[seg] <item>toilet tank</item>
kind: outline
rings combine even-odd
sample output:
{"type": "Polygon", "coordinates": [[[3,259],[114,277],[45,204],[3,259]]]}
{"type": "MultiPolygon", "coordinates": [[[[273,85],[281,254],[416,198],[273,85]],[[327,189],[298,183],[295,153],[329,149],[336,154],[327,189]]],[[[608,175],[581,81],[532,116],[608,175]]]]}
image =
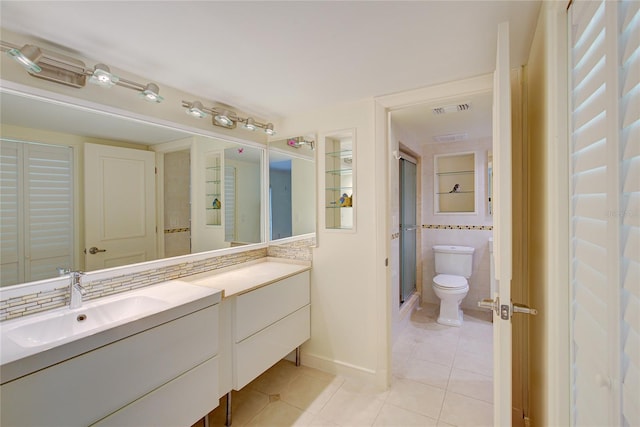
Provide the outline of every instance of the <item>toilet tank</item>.
{"type": "Polygon", "coordinates": [[[438,245],[433,247],[435,259],[435,270],[436,274],[445,274],[456,275],[468,278],[471,276],[472,270],[474,247],[450,245],[438,245]]]}

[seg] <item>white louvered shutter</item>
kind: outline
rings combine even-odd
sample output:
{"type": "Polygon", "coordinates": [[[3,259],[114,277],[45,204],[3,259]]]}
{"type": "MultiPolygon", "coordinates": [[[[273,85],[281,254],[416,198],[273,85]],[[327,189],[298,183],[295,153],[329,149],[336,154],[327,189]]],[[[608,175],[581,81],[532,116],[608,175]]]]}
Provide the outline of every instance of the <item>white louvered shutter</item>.
{"type": "Polygon", "coordinates": [[[0,202],[1,220],[0,229],[2,273],[2,285],[6,285],[55,277],[59,268],[73,268],[73,172],[72,149],[67,147],[2,140],[0,183],[1,197],[0,202]]]}
{"type": "Polygon", "coordinates": [[[16,142],[0,140],[0,266],[1,285],[15,284],[22,281],[24,265],[23,248],[21,244],[23,238],[22,231],[19,227],[19,219],[23,216],[19,208],[19,202],[22,196],[22,189],[18,186],[19,178],[21,174],[21,159],[19,155],[19,146],[16,142]]]}
{"type": "Polygon", "coordinates": [[[628,0],[620,4],[619,22],[621,23],[619,39],[620,67],[620,85],[621,93],[619,105],[621,129],[620,134],[620,190],[621,194],[620,207],[621,230],[620,253],[621,315],[621,331],[622,358],[621,363],[622,397],[622,420],[624,426],[640,426],[640,2],[628,0]]]}
{"type": "Polygon", "coordinates": [[[640,164],[639,110],[640,100],[639,36],[640,20],[637,1],[573,1],[570,10],[572,33],[570,60],[571,68],[571,120],[572,124],[571,171],[571,216],[572,344],[573,424],[579,426],[629,426],[640,425],[638,413],[640,346],[639,262],[640,246],[639,220],[640,164]]]}

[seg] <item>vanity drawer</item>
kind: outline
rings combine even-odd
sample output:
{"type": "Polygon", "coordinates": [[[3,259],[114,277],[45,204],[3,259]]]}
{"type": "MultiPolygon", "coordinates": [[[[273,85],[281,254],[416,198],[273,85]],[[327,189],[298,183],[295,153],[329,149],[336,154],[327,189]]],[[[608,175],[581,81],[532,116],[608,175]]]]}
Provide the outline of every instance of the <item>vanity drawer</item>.
{"type": "Polygon", "coordinates": [[[172,380],[214,356],[218,351],[218,327],[219,309],[217,304],[155,327],[5,384],[0,387],[1,398],[0,425],[7,426],[73,426],[90,425],[172,380]]]}
{"type": "Polygon", "coordinates": [[[93,426],[108,427],[106,426],[123,427],[153,426],[158,427],[189,426],[218,406],[218,357],[216,356],[195,367],[182,375],[98,422],[93,426]]]}
{"type": "Polygon", "coordinates": [[[305,271],[299,274],[235,297],[235,306],[233,312],[234,338],[237,343],[310,303],[309,272],[305,271]]]}
{"type": "Polygon", "coordinates": [[[235,390],[239,390],[310,338],[310,305],[307,305],[243,341],[234,345],[234,370],[233,381],[235,390]]]}

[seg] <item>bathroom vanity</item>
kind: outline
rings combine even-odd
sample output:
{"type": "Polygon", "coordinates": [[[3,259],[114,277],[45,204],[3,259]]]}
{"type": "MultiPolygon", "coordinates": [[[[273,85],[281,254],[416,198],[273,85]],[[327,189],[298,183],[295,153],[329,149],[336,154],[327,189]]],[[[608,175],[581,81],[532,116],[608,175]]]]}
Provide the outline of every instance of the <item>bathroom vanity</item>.
{"type": "Polygon", "coordinates": [[[67,307],[2,323],[1,413],[0,419],[2,426],[51,425],[67,426],[110,425],[114,426],[165,425],[188,425],[217,405],[217,386],[219,342],[216,329],[210,326],[218,323],[221,292],[176,281],[172,281],[93,301],[73,310],[67,307]]]}
{"type": "MultiPolygon", "coordinates": [[[[310,265],[265,258],[226,269],[203,273],[91,301],[76,309],[62,308],[1,323],[2,343],[0,379],[1,406],[0,423],[4,426],[45,425],[88,426],[191,425],[216,407],[221,396],[240,389],[310,338],[310,265]]],[[[227,409],[230,421],[230,405],[227,409]]]]}

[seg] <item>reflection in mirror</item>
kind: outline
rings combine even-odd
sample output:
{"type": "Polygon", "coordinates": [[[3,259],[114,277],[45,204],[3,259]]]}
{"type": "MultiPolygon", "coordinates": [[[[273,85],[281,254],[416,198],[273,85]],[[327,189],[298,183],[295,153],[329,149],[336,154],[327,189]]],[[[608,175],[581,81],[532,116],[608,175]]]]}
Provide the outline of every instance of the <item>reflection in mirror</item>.
{"type": "Polygon", "coordinates": [[[315,138],[312,134],[275,141],[269,143],[269,236],[272,240],[312,233],[316,231],[316,211],[315,206],[316,194],[315,171],[315,138]]]}
{"type": "Polygon", "coordinates": [[[88,271],[172,256],[224,248],[240,244],[261,242],[263,238],[261,212],[261,170],[263,149],[222,139],[195,135],[185,131],[9,91],[1,91],[0,96],[1,139],[0,190],[1,198],[0,239],[2,247],[0,285],[4,286],[55,277],[59,268],[88,271]],[[218,222],[208,222],[208,214],[214,213],[210,173],[204,161],[211,152],[219,158],[218,222]],[[126,239],[140,236],[141,243],[126,239]]]}

